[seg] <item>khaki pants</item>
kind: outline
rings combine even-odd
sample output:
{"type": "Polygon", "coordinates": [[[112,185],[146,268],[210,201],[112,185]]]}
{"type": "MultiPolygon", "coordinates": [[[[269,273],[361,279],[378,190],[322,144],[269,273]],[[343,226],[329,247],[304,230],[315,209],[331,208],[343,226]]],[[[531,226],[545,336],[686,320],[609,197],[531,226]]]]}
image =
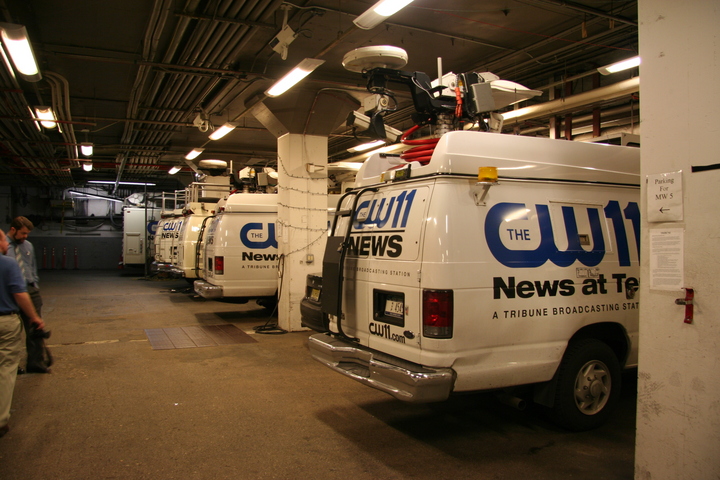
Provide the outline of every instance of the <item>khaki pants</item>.
{"type": "Polygon", "coordinates": [[[19,315],[15,314],[0,316],[0,427],[5,426],[8,422],[10,415],[10,410],[20,357],[22,346],[22,323],[19,315]]]}

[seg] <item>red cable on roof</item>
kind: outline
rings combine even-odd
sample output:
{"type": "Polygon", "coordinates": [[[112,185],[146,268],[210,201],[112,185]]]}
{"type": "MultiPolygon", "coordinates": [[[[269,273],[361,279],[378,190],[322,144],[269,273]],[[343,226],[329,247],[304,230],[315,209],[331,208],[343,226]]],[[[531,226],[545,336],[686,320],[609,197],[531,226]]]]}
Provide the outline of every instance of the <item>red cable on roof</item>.
{"type": "Polygon", "coordinates": [[[421,163],[421,165],[426,165],[430,160],[439,138],[431,138],[411,140],[407,139],[410,135],[420,128],[420,125],[415,125],[403,133],[401,137],[401,143],[408,145],[416,145],[415,147],[403,152],[400,156],[401,159],[406,162],[416,161],[421,163]]]}

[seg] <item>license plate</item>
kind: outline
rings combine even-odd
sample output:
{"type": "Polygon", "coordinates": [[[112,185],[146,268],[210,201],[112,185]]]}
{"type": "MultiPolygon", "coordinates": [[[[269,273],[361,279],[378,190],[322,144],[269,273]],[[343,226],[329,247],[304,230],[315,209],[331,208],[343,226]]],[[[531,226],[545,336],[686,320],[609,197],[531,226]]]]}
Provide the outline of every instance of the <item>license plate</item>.
{"type": "Polygon", "coordinates": [[[397,318],[403,318],[404,312],[404,305],[402,299],[391,298],[387,298],[385,306],[385,315],[397,318]]]}
{"type": "Polygon", "coordinates": [[[320,289],[312,288],[310,294],[310,299],[318,303],[320,294],[320,289]]]}

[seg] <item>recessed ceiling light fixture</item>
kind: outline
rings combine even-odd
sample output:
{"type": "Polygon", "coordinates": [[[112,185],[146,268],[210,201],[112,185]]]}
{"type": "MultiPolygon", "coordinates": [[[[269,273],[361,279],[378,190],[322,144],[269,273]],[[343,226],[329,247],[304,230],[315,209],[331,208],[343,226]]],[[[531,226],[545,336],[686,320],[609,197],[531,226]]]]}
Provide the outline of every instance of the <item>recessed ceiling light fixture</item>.
{"type": "Polygon", "coordinates": [[[172,167],[168,170],[168,174],[170,175],[173,175],[180,171],[182,168],[182,166],[177,165],[172,167]]]}
{"type": "Polygon", "coordinates": [[[276,97],[284,93],[314,71],[318,66],[322,65],[326,61],[313,58],[307,58],[302,61],[292,70],[270,87],[265,93],[268,97],[276,97]]]}
{"type": "Polygon", "coordinates": [[[217,140],[223,137],[229,133],[237,127],[237,125],[231,122],[227,122],[219,128],[214,131],[210,136],[209,134],[209,139],[213,140],[217,140]]]}
{"type": "Polygon", "coordinates": [[[51,107],[45,106],[36,106],[35,109],[36,118],[40,120],[41,125],[47,129],[53,129],[57,127],[57,119],[51,107]]]}
{"type": "Polygon", "coordinates": [[[414,0],[381,0],[355,19],[353,22],[359,28],[368,30],[377,26],[386,19],[412,2],[414,0]]]}
{"type": "Polygon", "coordinates": [[[82,132],[84,135],[84,142],[81,142],[80,145],[81,154],[85,156],[85,157],[89,157],[93,155],[94,147],[93,143],[88,141],[88,136],[89,130],[83,128],[82,132]]]}
{"type": "Polygon", "coordinates": [[[94,151],[94,147],[92,143],[90,142],[82,142],[80,145],[81,152],[83,156],[89,157],[93,155],[94,151]]]}
{"type": "Polygon", "coordinates": [[[185,157],[185,159],[190,160],[192,160],[199,156],[204,150],[204,148],[194,148],[193,150],[188,153],[185,157]]]}
{"type": "Polygon", "coordinates": [[[9,54],[16,69],[27,81],[36,82],[42,79],[29,39],[25,26],[8,23],[0,23],[0,37],[5,48],[9,54]]]}
{"type": "Polygon", "coordinates": [[[628,59],[624,60],[608,65],[598,68],[598,72],[604,75],[608,75],[622,71],[639,66],[641,62],[640,56],[636,56],[628,59]]]}

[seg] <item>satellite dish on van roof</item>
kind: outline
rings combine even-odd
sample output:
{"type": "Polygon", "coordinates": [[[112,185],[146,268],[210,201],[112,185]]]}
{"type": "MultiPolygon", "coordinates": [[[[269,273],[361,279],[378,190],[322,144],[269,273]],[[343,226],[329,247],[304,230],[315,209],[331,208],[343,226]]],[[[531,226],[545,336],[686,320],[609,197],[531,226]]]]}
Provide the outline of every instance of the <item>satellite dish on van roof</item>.
{"type": "Polygon", "coordinates": [[[391,46],[369,46],[355,49],[347,53],[343,58],[342,64],[345,69],[352,72],[362,72],[362,71],[380,67],[392,69],[398,69],[403,67],[407,64],[408,58],[407,52],[402,48],[391,46]]]}
{"type": "Polygon", "coordinates": [[[205,159],[199,161],[198,165],[198,169],[202,172],[208,175],[213,176],[217,176],[226,173],[228,165],[226,161],[222,160],[212,159],[205,159]]]}
{"type": "Polygon", "coordinates": [[[205,160],[200,160],[198,164],[198,168],[203,169],[210,169],[227,168],[227,162],[222,160],[212,159],[203,159],[205,160]]]}

